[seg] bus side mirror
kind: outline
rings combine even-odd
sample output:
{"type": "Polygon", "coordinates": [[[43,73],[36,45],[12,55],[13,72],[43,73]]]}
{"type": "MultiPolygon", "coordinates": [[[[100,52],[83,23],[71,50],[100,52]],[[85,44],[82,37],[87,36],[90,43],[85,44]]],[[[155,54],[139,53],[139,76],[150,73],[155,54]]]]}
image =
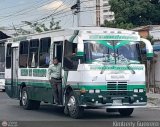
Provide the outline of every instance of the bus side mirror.
{"type": "Polygon", "coordinates": [[[152,60],[154,55],[153,53],[147,53],[146,56],[147,56],[147,60],[152,60]]]}
{"type": "Polygon", "coordinates": [[[146,49],[147,48],[143,48],[141,51],[142,56],[143,55],[146,55],[147,59],[148,60],[152,60],[154,55],[154,53],[148,53],[146,49]]]}
{"type": "Polygon", "coordinates": [[[148,60],[152,60],[153,56],[154,56],[153,47],[154,46],[152,46],[150,41],[144,38],[140,38],[141,41],[145,43],[146,47],[145,49],[142,49],[142,55],[144,51],[145,52],[147,59],[148,60]]]}

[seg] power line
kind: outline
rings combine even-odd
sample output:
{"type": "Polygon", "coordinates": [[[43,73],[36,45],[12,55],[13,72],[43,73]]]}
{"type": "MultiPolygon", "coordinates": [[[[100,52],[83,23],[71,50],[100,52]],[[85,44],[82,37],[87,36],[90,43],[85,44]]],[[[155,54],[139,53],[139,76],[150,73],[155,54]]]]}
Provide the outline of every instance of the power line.
{"type": "MultiPolygon", "coordinates": [[[[30,21],[33,22],[37,22],[42,20],[42,22],[47,21],[45,20],[53,16],[57,16],[65,13],[71,12],[72,11],[67,9],[70,9],[70,7],[65,8],[57,12],[55,11],[62,7],[62,5],[60,5],[56,10],[49,15],[44,17],[40,19],[34,20],[36,21],[30,21]],[[67,10],[69,11],[63,12],[66,10],[67,10]]],[[[26,25],[19,25],[21,24],[15,26],[25,27],[23,26],[29,26],[25,24],[26,25]]],[[[71,4],[70,2],[69,5],[71,4]]],[[[73,2],[73,1],[72,0],[72,2],[73,2]]],[[[63,3],[64,3],[64,2],[63,1],[63,3]]],[[[63,4],[63,6],[64,6],[64,5],[63,4]]]]}
{"type": "MultiPolygon", "coordinates": [[[[46,1],[44,2],[43,2],[39,4],[35,3],[32,7],[33,8],[29,7],[28,7],[24,9],[22,9],[10,14],[1,18],[0,19],[3,19],[1,20],[0,21],[6,20],[4,19],[17,16],[24,15],[26,13],[30,12],[34,10],[36,9],[34,8],[40,8],[44,6],[45,4],[46,6],[46,1]]],[[[47,1],[51,1],[52,0],[47,0],[47,1]]],[[[47,4],[49,3],[51,2],[47,2],[47,4]]]]}
{"type": "MultiPolygon", "coordinates": [[[[36,22],[41,21],[42,23],[46,21],[49,21],[47,20],[51,17],[55,17],[53,18],[56,19],[63,17],[64,12],[65,13],[67,13],[71,12],[70,7],[66,7],[68,8],[65,8],[59,11],[54,11],[50,14],[49,15],[39,19],[33,21],[31,22],[36,22]],[[59,17],[56,17],[60,15],[63,15],[59,17]]],[[[29,26],[25,24],[23,25],[24,24],[20,24],[18,25],[14,25],[17,26],[24,27],[25,26],[29,26]]],[[[95,10],[86,10],[84,11],[79,11],[84,13],[85,12],[90,12],[95,10]]],[[[87,8],[85,9],[89,8],[87,9],[92,8],[96,8],[94,7],[83,7],[84,9],[87,8]]],[[[91,0],[86,0],[88,1],[84,1],[87,2],[91,2],[91,0]]],[[[59,8],[55,9],[58,10],[58,9],[59,8]]],[[[71,15],[73,14],[68,14],[71,15]]]]}
{"type": "MultiPolygon", "coordinates": [[[[26,3],[20,3],[22,4],[17,4],[14,6],[5,7],[0,9],[0,11],[7,10],[5,9],[10,9],[14,8],[25,5],[26,7],[26,3]]],[[[27,5],[32,5],[38,2],[37,0],[35,3],[31,3],[27,5]]]]}

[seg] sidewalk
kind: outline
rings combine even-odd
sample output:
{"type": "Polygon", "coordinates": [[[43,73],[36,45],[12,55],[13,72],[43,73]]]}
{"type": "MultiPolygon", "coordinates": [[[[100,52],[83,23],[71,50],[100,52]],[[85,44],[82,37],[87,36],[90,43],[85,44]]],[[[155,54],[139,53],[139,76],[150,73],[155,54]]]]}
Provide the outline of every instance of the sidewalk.
{"type": "Polygon", "coordinates": [[[155,108],[160,110],[160,94],[152,93],[147,93],[148,102],[147,103],[147,107],[150,108],[155,108]]]}

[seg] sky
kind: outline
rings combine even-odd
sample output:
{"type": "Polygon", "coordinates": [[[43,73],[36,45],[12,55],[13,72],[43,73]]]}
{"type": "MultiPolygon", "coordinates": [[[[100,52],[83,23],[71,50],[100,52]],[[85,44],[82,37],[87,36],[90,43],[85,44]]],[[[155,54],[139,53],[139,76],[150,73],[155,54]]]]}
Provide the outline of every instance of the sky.
{"type": "MultiPolygon", "coordinates": [[[[14,28],[12,27],[14,26],[18,28],[19,27],[27,27],[25,26],[23,21],[29,21],[33,22],[37,21],[41,23],[49,24],[50,19],[51,21],[51,16],[50,16],[52,13],[52,17],[56,20],[54,21],[60,21],[60,26],[62,26],[62,28],[68,27],[72,27],[77,26],[77,16],[73,15],[72,10],[71,12],[70,7],[76,3],[76,0],[0,0],[0,27],[14,28]],[[49,16],[49,18],[45,18],[48,16],[49,16]]],[[[95,13],[94,9],[96,8],[86,8],[89,6],[93,6],[93,1],[89,2],[89,0],[81,0],[81,10],[82,12],[80,14],[80,25],[83,26],[91,26],[95,25],[95,13]]]]}

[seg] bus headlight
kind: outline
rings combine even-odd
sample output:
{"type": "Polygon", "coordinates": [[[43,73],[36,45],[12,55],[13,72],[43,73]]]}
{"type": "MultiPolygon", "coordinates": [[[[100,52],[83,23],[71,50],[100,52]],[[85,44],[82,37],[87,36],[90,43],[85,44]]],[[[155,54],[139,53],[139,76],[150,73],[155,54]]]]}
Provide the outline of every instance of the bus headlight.
{"type": "Polygon", "coordinates": [[[137,93],[138,93],[138,89],[134,89],[134,92],[137,93]]]}
{"type": "Polygon", "coordinates": [[[94,90],[89,90],[89,93],[94,93],[94,90]]]}
{"type": "Polygon", "coordinates": [[[143,89],[139,89],[140,94],[141,93],[145,91],[143,89]]]}
{"type": "Polygon", "coordinates": [[[95,93],[100,93],[100,90],[95,90],[95,93]]]}

